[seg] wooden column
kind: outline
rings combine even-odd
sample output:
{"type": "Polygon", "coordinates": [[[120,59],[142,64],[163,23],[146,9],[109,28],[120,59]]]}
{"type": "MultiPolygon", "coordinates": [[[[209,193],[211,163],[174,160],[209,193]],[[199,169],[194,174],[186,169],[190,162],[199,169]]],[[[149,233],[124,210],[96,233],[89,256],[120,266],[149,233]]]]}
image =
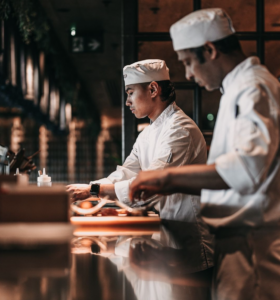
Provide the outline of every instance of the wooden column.
{"type": "MultiPolygon", "coordinates": [[[[130,64],[137,61],[137,43],[136,36],[138,29],[138,0],[122,0],[122,68],[126,65],[130,64]]],[[[137,134],[136,122],[135,117],[128,108],[125,104],[126,98],[126,94],[124,88],[124,82],[122,77],[122,160],[124,161],[131,151],[133,145],[135,141],[137,134]]]]}

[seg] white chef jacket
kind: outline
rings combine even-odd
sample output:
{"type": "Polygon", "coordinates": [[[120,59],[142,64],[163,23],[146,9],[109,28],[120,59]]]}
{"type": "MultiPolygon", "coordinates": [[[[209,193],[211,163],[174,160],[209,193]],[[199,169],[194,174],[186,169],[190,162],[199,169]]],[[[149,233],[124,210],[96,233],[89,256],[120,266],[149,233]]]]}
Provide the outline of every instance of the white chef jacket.
{"type": "Polygon", "coordinates": [[[280,176],[279,133],[279,116],[280,86],[277,80],[265,67],[261,65],[257,57],[249,57],[233,69],[224,79],[222,85],[223,93],[221,100],[207,164],[215,164],[218,173],[231,189],[215,191],[203,189],[201,197],[203,219],[214,228],[224,227],[269,225],[279,223],[280,213],[280,176]]]}
{"type": "MultiPolygon", "coordinates": [[[[139,135],[130,154],[127,158],[122,166],[117,166],[117,170],[111,174],[106,178],[92,182],[91,183],[115,184],[115,191],[119,200],[125,202],[129,202],[129,185],[136,177],[140,171],[163,169],[167,167],[180,166],[190,164],[202,164],[206,162],[207,157],[205,140],[201,132],[192,119],[187,116],[174,102],[165,109],[157,119],[143,130],[139,135]]],[[[168,219],[177,217],[186,212],[181,212],[183,203],[188,202],[182,199],[185,195],[176,194],[161,198],[161,216],[168,219]]]]}
{"type": "MultiPolygon", "coordinates": [[[[206,162],[207,157],[206,144],[203,135],[193,120],[186,115],[174,102],[165,109],[157,119],[143,130],[139,135],[130,154],[127,158],[122,166],[117,166],[117,170],[105,178],[90,183],[114,184],[117,197],[120,201],[129,202],[129,185],[135,178],[140,171],[163,169],[169,167],[174,167],[191,164],[202,164],[206,162]]],[[[206,224],[201,220],[200,211],[200,197],[196,196],[181,194],[175,194],[167,196],[161,196],[160,205],[160,215],[162,219],[180,220],[188,222],[186,230],[191,231],[201,242],[201,255],[206,255],[208,261],[200,268],[204,269],[212,265],[212,257],[213,251],[212,238],[209,234],[206,224]]]]}

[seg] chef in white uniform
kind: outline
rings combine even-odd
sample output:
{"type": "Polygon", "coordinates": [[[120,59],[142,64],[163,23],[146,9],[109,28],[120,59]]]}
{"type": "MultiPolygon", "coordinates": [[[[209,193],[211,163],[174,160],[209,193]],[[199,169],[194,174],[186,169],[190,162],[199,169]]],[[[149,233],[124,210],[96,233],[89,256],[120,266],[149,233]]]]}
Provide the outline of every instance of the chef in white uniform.
{"type": "MultiPolygon", "coordinates": [[[[98,183],[99,187],[98,197],[104,197],[108,195],[111,199],[117,198],[121,201],[125,202],[129,201],[128,193],[130,184],[141,170],[155,170],[192,164],[201,164],[206,162],[206,144],[202,134],[192,119],[187,116],[175,103],[175,90],[170,81],[169,70],[163,60],[154,59],[137,62],[124,67],[123,72],[127,97],[126,103],[137,118],[149,117],[151,124],[144,129],[139,135],[130,154],[122,166],[118,166],[116,171],[105,178],[91,182],[87,185],[68,185],[68,190],[76,200],[90,197],[90,188],[98,183]]],[[[198,196],[178,194],[160,197],[160,215],[161,219],[181,220],[187,222],[186,229],[194,239],[190,242],[199,243],[203,262],[199,268],[202,270],[212,266],[213,240],[206,225],[201,219],[199,212],[200,201],[198,196]]]]}
{"type": "Polygon", "coordinates": [[[216,234],[215,261],[215,274],[213,284],[213,298],[218,300],[229,299],[279,299],[278,285],[280,280],[280,164],[279,142],[280,86],[278,80],[262,65],[257,57],[246,58],[243,54],[230,18],[222,9],[205,9],[193,13],[180,20],[170,28],[174,49],[185,66],[187,79],[193,79],[208,90],[220,88],[222,94],[207,165],[190,166],[162,171],[140,173],[137,179],[131,185],[130,197],[143,198],[159,193],[165,193],[201,191],[202,216],[216,234]]]}

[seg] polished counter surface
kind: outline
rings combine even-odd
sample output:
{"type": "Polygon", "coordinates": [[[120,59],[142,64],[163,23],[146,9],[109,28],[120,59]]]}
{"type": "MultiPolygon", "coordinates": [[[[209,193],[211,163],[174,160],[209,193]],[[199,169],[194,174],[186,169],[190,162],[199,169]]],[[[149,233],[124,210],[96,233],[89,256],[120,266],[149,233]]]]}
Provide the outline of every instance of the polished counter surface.
{"type": "Polygon", "coordinates": [[[26,300],[55,299],[64,300],[83,300],[90,299],[111,300],[124,299],[128,300],[139,299],[147,300],[166,299],[174,300],[179,299],[211,299],[211,275],[212,269],[206,264],[201,267],[201,254],[191,234],[188,230],[189,224],[184,222],[170,221],[165,221],[159,226],[102,227],[78,226],[58,224],[0,224],[0,300],[7,300],[17,299],[26,300]]]}

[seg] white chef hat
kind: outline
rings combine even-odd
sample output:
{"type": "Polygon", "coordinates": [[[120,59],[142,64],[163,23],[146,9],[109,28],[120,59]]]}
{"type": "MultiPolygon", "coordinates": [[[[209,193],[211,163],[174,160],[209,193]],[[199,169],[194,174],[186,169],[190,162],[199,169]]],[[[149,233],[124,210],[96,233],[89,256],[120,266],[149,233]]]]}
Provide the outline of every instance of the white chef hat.
{"type": "Polygon", "coordinates": [[[235,33],[231,20],[227,13],[221,8],[213,8],[211,9],[206,9],[200,10],[193,12],[181,19],[171,26],[170,31],[171,36],[173,43],[173,47],[175,51],[203,46],[207,42],[213,42],[224,38],[235,33]]]}
{"type": "Polygon", "coordinates": [[[156,59],[149,59],[147,60],[139,61],[134,63],[130,65],[125,66],[123,69],[123,73],[125,84],[126,85],[142,83],[154,81],[157,81],[170,80],[169,71],[169,70],[164,60],[156,59]]]}

